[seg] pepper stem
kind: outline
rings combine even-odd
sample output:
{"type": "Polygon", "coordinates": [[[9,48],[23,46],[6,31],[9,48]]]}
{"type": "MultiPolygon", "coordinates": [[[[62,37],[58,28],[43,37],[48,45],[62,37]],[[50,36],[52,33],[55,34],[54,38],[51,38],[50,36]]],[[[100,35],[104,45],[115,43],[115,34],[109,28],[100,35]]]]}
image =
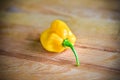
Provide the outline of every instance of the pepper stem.
{"type": "Polygon", "coordinates": [[[76,59],[76,63],[78,67],[80,64],[78,57],[78,55],[75,49],[74,48],[74,47],[68,39],[64,39],[63,43],[62,44],[65,48],[66,46],[71,48],[73,52],[76,59]]]}

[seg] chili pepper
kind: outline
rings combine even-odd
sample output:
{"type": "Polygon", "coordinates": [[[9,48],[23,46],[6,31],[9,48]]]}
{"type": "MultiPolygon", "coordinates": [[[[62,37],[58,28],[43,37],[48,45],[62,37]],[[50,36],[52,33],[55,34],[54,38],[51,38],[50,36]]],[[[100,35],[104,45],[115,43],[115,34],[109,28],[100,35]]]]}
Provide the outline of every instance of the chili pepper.
{"type": "Polygon", "coordinates": [[[56,21],[53,21],[50,27],[51,28],[49,28],[43,32],[42,33],[40,37],[40,40],[43,47],[47,50],[51,52],[61,52],[68,48],[69,46],[71,48],[75,56],[76,60],[76,64],[79,65],[80,65],[79,61],[78,56],[74,48],[74,46],[73,46],[76,40],[76,38],[69,28],[68,29],[67,23],[66,25],[63,21],[59,20],[54,20],[56,21]]]}

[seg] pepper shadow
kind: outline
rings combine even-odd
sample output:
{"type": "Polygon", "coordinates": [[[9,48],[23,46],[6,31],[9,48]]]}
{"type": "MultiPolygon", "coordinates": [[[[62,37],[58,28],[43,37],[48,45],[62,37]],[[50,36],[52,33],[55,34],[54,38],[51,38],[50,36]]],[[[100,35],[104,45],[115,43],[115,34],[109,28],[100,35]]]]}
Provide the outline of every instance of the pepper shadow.
{"type": "Polygon", "coordinates": [[[44,49],[41,43],[40,38],[41,33],[37,32],[36,34],[35,32],[33,36],[32,34],[34,33],[29,33],[27,38],[25,39],[29,41],[28,42],[26,48],[28,50],[31,52],[36,53],[34,54],[39,54],[51,56],[54,57],[52,56],[56,56],[60,54],[62,53],[60,53],[50,52],[44,49]]]}

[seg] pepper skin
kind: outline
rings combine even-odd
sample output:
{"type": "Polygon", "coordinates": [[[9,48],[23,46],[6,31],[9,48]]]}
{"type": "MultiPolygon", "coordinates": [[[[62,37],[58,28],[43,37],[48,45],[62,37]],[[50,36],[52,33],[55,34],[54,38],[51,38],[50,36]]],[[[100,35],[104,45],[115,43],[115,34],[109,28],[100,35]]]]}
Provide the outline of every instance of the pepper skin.
{"type": "Polygon", "coordinates": [[[81,65],[79,63],[78,56],[74,48],[74,46],[73,46],[76,40],[76,38],[69,28],[68,27],[63,21],[59,20],[54,20],[56,21],[53,21],[50,27],[51,28],[49,28],[43,32],[42,32],[40,36],[40,40],[42,45],[47,51],[54,52],[61,52],[68,48],[69,46],[71,48],[75,56],[77,65],[81,65]]]}

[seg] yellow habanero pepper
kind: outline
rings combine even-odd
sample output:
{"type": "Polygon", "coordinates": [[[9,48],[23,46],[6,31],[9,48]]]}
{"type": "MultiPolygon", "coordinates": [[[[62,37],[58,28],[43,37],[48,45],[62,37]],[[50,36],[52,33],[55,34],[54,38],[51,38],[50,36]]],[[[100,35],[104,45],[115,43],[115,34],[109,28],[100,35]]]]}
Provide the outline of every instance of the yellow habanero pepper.
{"type": "Polygon", "coordinates": [[[75,56],[76,60],[76,64],[79,65],[80,65],[78,58],[78,56],[74,48],[74,46],[73,46],[76,40],[76,38],[69,28],[68,27],[63,21],[59,20],[54,20],[56,21],[53,21],[50,27],[51,28],[49,28],[43,32],[42,33],[40,37],[40,40],[43,47],[47,50],[51,52],[61,52],[65,50],[66,49],[68,48],[66,47],[70,47],[72,50],[75,56]]]}

